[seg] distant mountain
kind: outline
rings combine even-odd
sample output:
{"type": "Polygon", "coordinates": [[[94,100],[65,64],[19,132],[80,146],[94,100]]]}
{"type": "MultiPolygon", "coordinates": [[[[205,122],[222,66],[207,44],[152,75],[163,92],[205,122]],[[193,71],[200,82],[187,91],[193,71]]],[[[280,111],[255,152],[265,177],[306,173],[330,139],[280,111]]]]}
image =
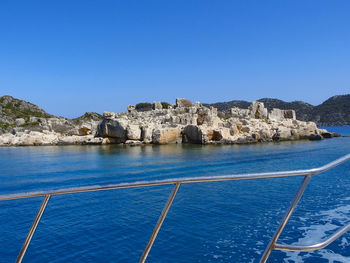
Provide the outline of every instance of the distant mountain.
{"type": "Polygon", "coordinates": [[[234,107],[242,108],[243,109],[247,109],[251,103],[246,101],[238,100],[232,100],[234,101],[225,102],[221,102],[210,104],[202,104],[207,107],[208,107],[212,106],[216,108],[220,111],[227,111],[234,107]]]}
{"type": "MultiPolygon", "coordinates": [[[[42,118],[46,119],[53,118],[59,118],[67,130],[84,122],[94,121],[98,121],[102,119],[102,115],[95,113],[87,113],[80,117],[72,120],[52,115],[32,103],[5,95],[0,98],[0,134],[11,131],[16,127],[35,130],[40,129],[40,123],[38,123],[38,118],[42,118]]],[[[350,125],[350,94],[345,95],[340,95],[331,97],[321,104],[317,106],[312,105],[301,101],[287,102],[278,99],[266,98],[259,99],[270,111],[272,108],[287,109],[292,109],[296,111],[297,119],[305,121],[314,121],[320,126],[337,126],[350,125]]],[[[244,108],[248,108],[251,103],[246,101],[237,100],[226,102],[221,102],[210,104],[204,104],[202,105],[215,107],[220,111],[228,111],[233,107],[244,108]]]]}
{"type": "MultiPolygon", "coordinates": [[[[345,95],[339,95],[331,97],[321,104],[317,106],[314,106],[308,103],[301,101],[286,102],[278,99],[268,98],[262,98],[257,101],[263,102],[265,106],[269,111],[273,108],[286,109],[292,109],[296,111],[297,119],[304,121],[312,121],[316,122],[320,126],[341,126],[350,125],[350,94],[345,95]]],[[[248,108],[251,102],[236,100],[226,102],[219,102],[211,104],[203,104],[206,106],[212,106],[216,108],[220,111],[227,111],[234,107],[242,108],[244,109],[248,108]]]]}
{"type": "Polygon", "coordinates": [[[346,95],[340,95],[331,97],[321,104],[315,107],[314,106],[313,114],[311,119],[318,123],[321,126],[326,126],[330,123],[335,126],[350,125],[350,94],[346,95]]]}

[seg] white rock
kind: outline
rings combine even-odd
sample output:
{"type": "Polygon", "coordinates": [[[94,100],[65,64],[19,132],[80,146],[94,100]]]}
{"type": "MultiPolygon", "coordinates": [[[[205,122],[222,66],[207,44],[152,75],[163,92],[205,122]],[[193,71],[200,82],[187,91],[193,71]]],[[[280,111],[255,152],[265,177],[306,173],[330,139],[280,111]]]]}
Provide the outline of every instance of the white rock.
{"type": "Polygon", "coordinates": [[[248,110],[246,109],[242,109],[235,107],[233,108],[231,108],[230,113],[231,117],[236,118],[247,118],[248,116],[248,110]]]}
{"type": "Polygon", "coordinates": [[[251,105],[248,110],[248,113],[251,118],[260,119],[267,119],[268,112],[266,108],[265,108],[263,103],[262,102],[254,101],[251,105]]]}
{"type": "Polygon", "coordinates": [[[132,145],[130,146],[138,145],[142,144],[142,142],[138,140],[128,140],[124,143],[127,145],[132,145]]]}
{"type": "Polygon", "coordinates": [[[177,126],[179,127],[173,127],[157,128],[153,130],[152,135],[152,142],[155,144],[162,144],[173,143],[177,143],[182,141],[181,131],[181,127],[177,126]]]}
{"type": "Polygon", "coordinates": [[[141,138],[141,127],[139,125],[135,125],[129,124],[127,127],[127,136],[128,140],[140,140],[141,138]]]}
{"type": "Polygon", "coordinates": [[[153,110],[159,110],[163,109],[163,107],[161,103],[161,102],[154,101],[152,106],[153,110]]]}
{"type": "Polygon", "coordinates": [[[153,127],[148,126],[144,125],[146,126],[142,126],[141,133],[141,140],[146,143],[151,143],[152,141],[152,137],[153,127]]]}
{"type": "Polygon", "coordinates": [[[284,115],[283,110],[279,109],[273,108],[271,112],[270,112],[268,116],[269,120],[276,121],[280,121],[284,120],[284,115]]]}
{"type": "Polygon", "coordinates": [[[192,102],[189,100],[185,98],[177,98],[176,101],[176,106],[177,108],[190,107],[192,106],[192,102]]]}
{"type": "Polygon", "coordinates": [[[115,113],[111,112],[103,112],[103,118],[106,119],[111,119],[115,118],[115,113]]]}
{"type": "Polygon", "coordinates": [[[22,118],[17,118],[15,121],[16,126],[20,126],[24,124],[25,124],[25,120],[22,118]]]}

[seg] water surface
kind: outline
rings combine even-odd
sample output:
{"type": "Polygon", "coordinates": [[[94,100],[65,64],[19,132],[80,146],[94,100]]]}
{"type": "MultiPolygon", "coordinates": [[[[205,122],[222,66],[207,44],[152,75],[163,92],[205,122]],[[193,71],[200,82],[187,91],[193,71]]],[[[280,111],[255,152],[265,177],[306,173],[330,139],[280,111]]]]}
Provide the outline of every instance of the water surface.
{"type": "MultiPolygon", "coordinates": [[[[133,147],[117,146],[65,146],[43,147],[0,147],[0,194],[4,194],[71,187],[193,176],[216,175],[315,168],[321,166],[350,152],[350,138],[337,138],[323,141],[305,141],[267,144],[222,146],[178,145],[133,147]]],[[[285,178],[280,179],[190,184],[182,185],[149,256],[149,262],[257,262],[301,182],[301,178],[285,178]]],[[[144,248],[162,209],[172,189],[171,185],[147,188],[106,191],[52,197],[27,252],[23,262],[137,262],[144,248]]],[[[324,174],[315,176],[280,239],[280,243],[315,243],[350,222],[350,162],[324,174]]],[[[0,202],[0,262],[14,262],[42,198],[0,202]]],[[[346,234],[327,248],[313,253],[273,252],[268,262],[350,262],[350,234],[346,234]]],[[[350,127],[336,127],[328,129],[350,135],[350,127]]]]}

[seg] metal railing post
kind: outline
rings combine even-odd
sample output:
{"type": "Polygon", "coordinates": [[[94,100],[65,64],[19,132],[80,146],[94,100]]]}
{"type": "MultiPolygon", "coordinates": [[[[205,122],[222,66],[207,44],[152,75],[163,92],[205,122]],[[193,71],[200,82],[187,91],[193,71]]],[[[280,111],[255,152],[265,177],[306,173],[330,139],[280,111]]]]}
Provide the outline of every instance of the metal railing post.
{"type": "Polygon", "coordinates": [[[29,245],[37,227],[40,220],[43,214],[47,204],[50,198],[50,195],[45,195],[45,197],[40,207],[32,224],[26,238],[22,247],[16,260],[16,263],[21,263],[29,245]]]}
{"type": "Polygon", "coordinates": [[[169,210],[176,195],[181,184],[180,183],[176,183],[172,192],[160,216],[154,229],[150,238],[142,255],[139,261],[140,263],[144,263],[145,262],[150,251],[157,236],[162,225],[169,210]]]}
{"type": "Polygon", "coordinates": [[[265,250],[263,255],[260,261],[260,263],[264,263],[266,262],[278,239],[295,209],[303,194],[308,184],[311,179],[312,175],[310,175],[312,174],[305,176],[297,192],[284,217],[276,231],[273,237],[265,250]]]}
{"type": "Polygon", "coordinates": [[[278,239],[295,209],[312,176],[318,174],[325,172],[347,161],[350,161],[350,153],[340,158],[320,167],[306,170],[283,171],[259,173],[241,174],[191,177],[174,178],[149,181],[141,181],[125,183],[98,185],[82,187],[76,187],[45,191],[21,193],[0,195],[0,201],[20,199],[43,196],[45,197],[32,224],[16,261],[17,263],[21,263],[22,260],[45,209],[49,200],[52,195],[63,195],[67,194],[80,193],[121,189],[167,185],[174,185],[174,188],[160,216],[139,262],[145,262],[146,259],[169,210],[181,184],[234,181],[243,180],[278,178],[305,176],[293,200],[279,226],[261,258],[260,263],[265,263],[270,255],[272,250],[310,251],[323,248],[338,238],[346,232],[350,230],[350,224],[344,227],[322,242],[312,245],[291,245],[277,244],[278,239]]]}

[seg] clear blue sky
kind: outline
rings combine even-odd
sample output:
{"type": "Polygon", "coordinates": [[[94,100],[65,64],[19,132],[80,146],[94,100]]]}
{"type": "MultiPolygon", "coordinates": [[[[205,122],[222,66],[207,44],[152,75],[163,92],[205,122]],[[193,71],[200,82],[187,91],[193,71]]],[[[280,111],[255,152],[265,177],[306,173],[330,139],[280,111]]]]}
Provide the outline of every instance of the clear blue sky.
{"type": "Polygon", "coordinates": [[[252,101],[264,97],[280,98],[287,101],[302,100],[316,105],[333,95],[350,93],[350,1],[324,0],[263,1],[259,0],[202,1],[93,1],[83,0],[31,1],[1,0],[0,5],[0,95],[7,94],[33,102],[51,113],[67,117],[75,117],[87,111],[124,111],[127,105],[139,102],[159,100],[173,103],[176,97],[186,97],[194,101],[208,102],[227,101],[237,99],[252,101]]]}

